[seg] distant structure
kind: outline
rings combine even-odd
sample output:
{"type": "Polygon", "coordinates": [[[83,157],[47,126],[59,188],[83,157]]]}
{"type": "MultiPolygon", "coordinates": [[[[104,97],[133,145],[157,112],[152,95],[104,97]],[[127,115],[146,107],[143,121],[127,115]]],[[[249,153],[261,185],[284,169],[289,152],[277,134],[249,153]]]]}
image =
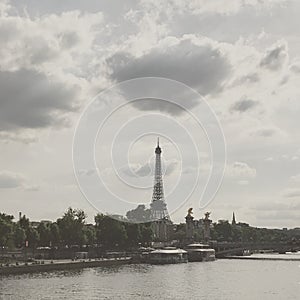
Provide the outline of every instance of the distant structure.
{"type": "Polygon", "coordinates": [[[189,207],[187,216],[185,217],[186,221],[186,238],[188,243],[191,242],[193,242],[194,238],[194,227],[195,229],[194,217],[192,216],[193,212],[193,208],[190,208],[189,207]]]}
{"type": "Polygon", "coordinates": [[[204,227],[203,233],[204,241],[205,242],[207,243],[210,239],[210,226],[212,222],[213,221],[209,219],[211,212],[206,212],[205,214],[205,218],[203,219],[204,227]]]}
{"type": "Polygon", "coordinates": [[[150,204],[151,210],[151,216],[152,220],[159,220],[166,219],[170,220],[170,218],[167,209],[167,205],[164,198],[164,194],[163,183],[161,165],[161,155],[162,151],[159,145],[159,139],[158,137],[157,146],[155,149],[156,160],[155,161],[155,168],[154,183],[152,201],[151,206],[150,204]]]}
{"type": "Polygon", "coordinates": [[[233,211],[232,224],[232,225],[236,225],[235,213],[233,211]]]}
{"type": "Polygon", "coordinates": [[[167,241],[168,237],[169,226],[167,226],[172,224],[167,209],[167,205],[164,198],[164,194],[162,174],[161,163],[161,155],[162,151],[159,144],[159,137],[157,141],[157,146],[155,149],[155,155],[156,157],[155,162],[155,166],[154,183],[153,190],[152,201],[150,205],[151,215],[151,220],[153,220],[153,228],[154,236],[157,241],[167,241]]]}

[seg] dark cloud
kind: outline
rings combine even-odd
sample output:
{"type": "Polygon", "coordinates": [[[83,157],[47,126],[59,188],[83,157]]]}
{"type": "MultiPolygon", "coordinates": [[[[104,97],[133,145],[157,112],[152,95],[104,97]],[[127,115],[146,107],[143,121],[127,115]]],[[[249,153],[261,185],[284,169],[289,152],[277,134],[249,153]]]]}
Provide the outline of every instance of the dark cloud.
{"type": "Polygon", "coordinates": [[[21,175],[5,171],[1,171],[3,172],[0,172],[0,189],[8,189],[17,188],[22,186],[24,182],[24,178],[21,175]]]}
{"type": "Polygon", "coordinates": [[[270,137],[276,134],[277,131],[275,129],[271,128],[264,128],[266,129],[261,129],[256,132],[255,135],[265,137],[270,137]]]}
{"type": "MultiPolygon", "coordinates": [[[[210,44],[198,45],[189,39],[185,39],[169,46],[153,48],[151,51],[140,57],[134,57],[127,53],[119,52],[108,59],[107,62],[111,69],[111,77],[120,82],[125,80],[143,77],[161,77],[168,78],[182,82],[195,89],[201,94],[204,95],[216,93],[222,90],[223,84],[229,73],[230,73],[231,67],[226,57],[222,54],[220,50],[211,46],[210,44]]],[[[151,101],[145,102],[138,101],[133,104],[138,108],[144,110],[161,110],[176,114],[179,113],[179,109],[176,105],[160,101],[151,103],[151,101]]],[[[182,95],[182,100],[186,108],[191,108],[197,105],[200,99],[195,99],[191,98],[187,95],[182,95]]]]}
{"type": "Polygon", "coordinates": [[[252,84],[260,81],[260,78],[258,74],[254,72],[255,73],[250,73],[240,77],[233,81],[233,83],[228,87],[233,87],[245,84],[252,84]]]}
{"type": "Polygon", "coordinates": [[[64,114],[75,110],[74,102],[76,94],[75,89],[69,89],[63,84],[50,81],[45,74],[33,70],[25,69],[21,69],[13,72],[5,71],[0,72],[0,131],[10,131],[25,128],[40,128],[50,126],[56,126],[64,124],[66,121],[64,114]]]}
{"type": "Polygon", "coordinates": [[[284,44],[279,44],[268,50],[262,59],[259,66],[267,68],[271,70],[276,70],[280,69],[286,60],[288,55],[287,52],[286,45],[284,44]]]}
{"type": "Polygon", "coordinates": [[[242,98],[242,99],[234,103],[231,108],[232,111],[244,112],[251,109],[259,104],[258,103],[258,102],[251,99],[246,98],[242,98]]]}
{"type": "Polygon", "coordinates": [[[190,40],[183,40],[175,45],[164,48],[156,48],[139,58],[135,58],[125,53],[118,53],[109,59],[108,63],[112,69],[112,77],[120,81],[142,77],[165,77],[177,80],[197,89],[200,93],[204,95],[215,92],[221,89],[223,82],[230,70],[230,66],[226,58],[218,49],[214,49],[211,45],[196,45],[190,40]]]}

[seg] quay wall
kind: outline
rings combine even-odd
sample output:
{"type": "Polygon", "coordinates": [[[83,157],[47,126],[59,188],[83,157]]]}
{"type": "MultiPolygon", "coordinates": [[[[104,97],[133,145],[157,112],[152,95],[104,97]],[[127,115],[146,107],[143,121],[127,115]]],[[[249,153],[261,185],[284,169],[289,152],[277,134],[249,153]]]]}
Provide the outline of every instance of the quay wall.
{"type": "Polygon", "coordinates": [[[281,257],[283,258],[275,257],[260,257],[242,256],[225,256],[223,257],[218,258],[221,259],[232,259],[249,260],[265,260],[280,261],[300,261],[300,258],[289,258],[281,257]]]}
{"type": "Polygon", "coordinates": [[[47,272],[51,271],[66,270],[78,269],[96,267],[114,266],[127,264],[131,263],[131,258],[127,257],[129,258],[109,259],[100,260],[84,261],[79,261],[73,262],[75,261],[65,262],[55,262],[51,263],[49,262],[42,264],[36,264],[20,265],[18,266],[14,265],[8,266],[4,266],[0,267],[0,275],[14,275],[26,273],[47,272]]]}

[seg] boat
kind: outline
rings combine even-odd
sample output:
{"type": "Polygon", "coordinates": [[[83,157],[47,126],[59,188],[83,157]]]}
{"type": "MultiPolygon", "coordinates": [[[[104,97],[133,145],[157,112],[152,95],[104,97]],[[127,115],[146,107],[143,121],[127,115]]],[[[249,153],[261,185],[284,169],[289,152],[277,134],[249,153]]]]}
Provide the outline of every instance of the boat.
{"type": "Polygon", "coordinates": [[[210,261],[214,261],[215,259],[215,250],[211,248],[210,247],[209,245],[197,243],[193,243],[186,246],[185,249],[187,251],[188,255],[188,261],[191,262],[210,261]]]}
{"type": "Polygon", "coordinates": [[[148,262],[151,264],[168,264],[187,263],[188,261],[188,256],[187,251],[183,250],[184,249],[179,249],[172,247],[164,247],[166,248],[159,249],[152,251],[148,254],[148,262]]]}

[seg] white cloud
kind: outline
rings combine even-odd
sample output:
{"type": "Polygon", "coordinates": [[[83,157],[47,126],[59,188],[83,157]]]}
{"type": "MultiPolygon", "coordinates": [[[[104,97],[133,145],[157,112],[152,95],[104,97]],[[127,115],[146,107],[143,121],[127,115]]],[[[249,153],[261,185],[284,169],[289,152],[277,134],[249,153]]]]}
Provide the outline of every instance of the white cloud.
{"type": "Polygon", "coordinates": [[[283,191],[283,196],[289,198],[299,198],[300,196],[300,189],[298,188],[289,188],[283,191]]]}
{"type": "Polygon", "coordinates": [[[296,183],[300,183],[300,174],[296,174],[298,175],[294,175],[290,177],[291,181],[296,183]]]}
{"type": "Polygon", "coordinates": [[[238,161],[231,164],[227,165],[226,170],[226,175],[231,178],[255,178],[256,176],[256,169],[251,167],[247,164],[247,163],[238,161]]]}

